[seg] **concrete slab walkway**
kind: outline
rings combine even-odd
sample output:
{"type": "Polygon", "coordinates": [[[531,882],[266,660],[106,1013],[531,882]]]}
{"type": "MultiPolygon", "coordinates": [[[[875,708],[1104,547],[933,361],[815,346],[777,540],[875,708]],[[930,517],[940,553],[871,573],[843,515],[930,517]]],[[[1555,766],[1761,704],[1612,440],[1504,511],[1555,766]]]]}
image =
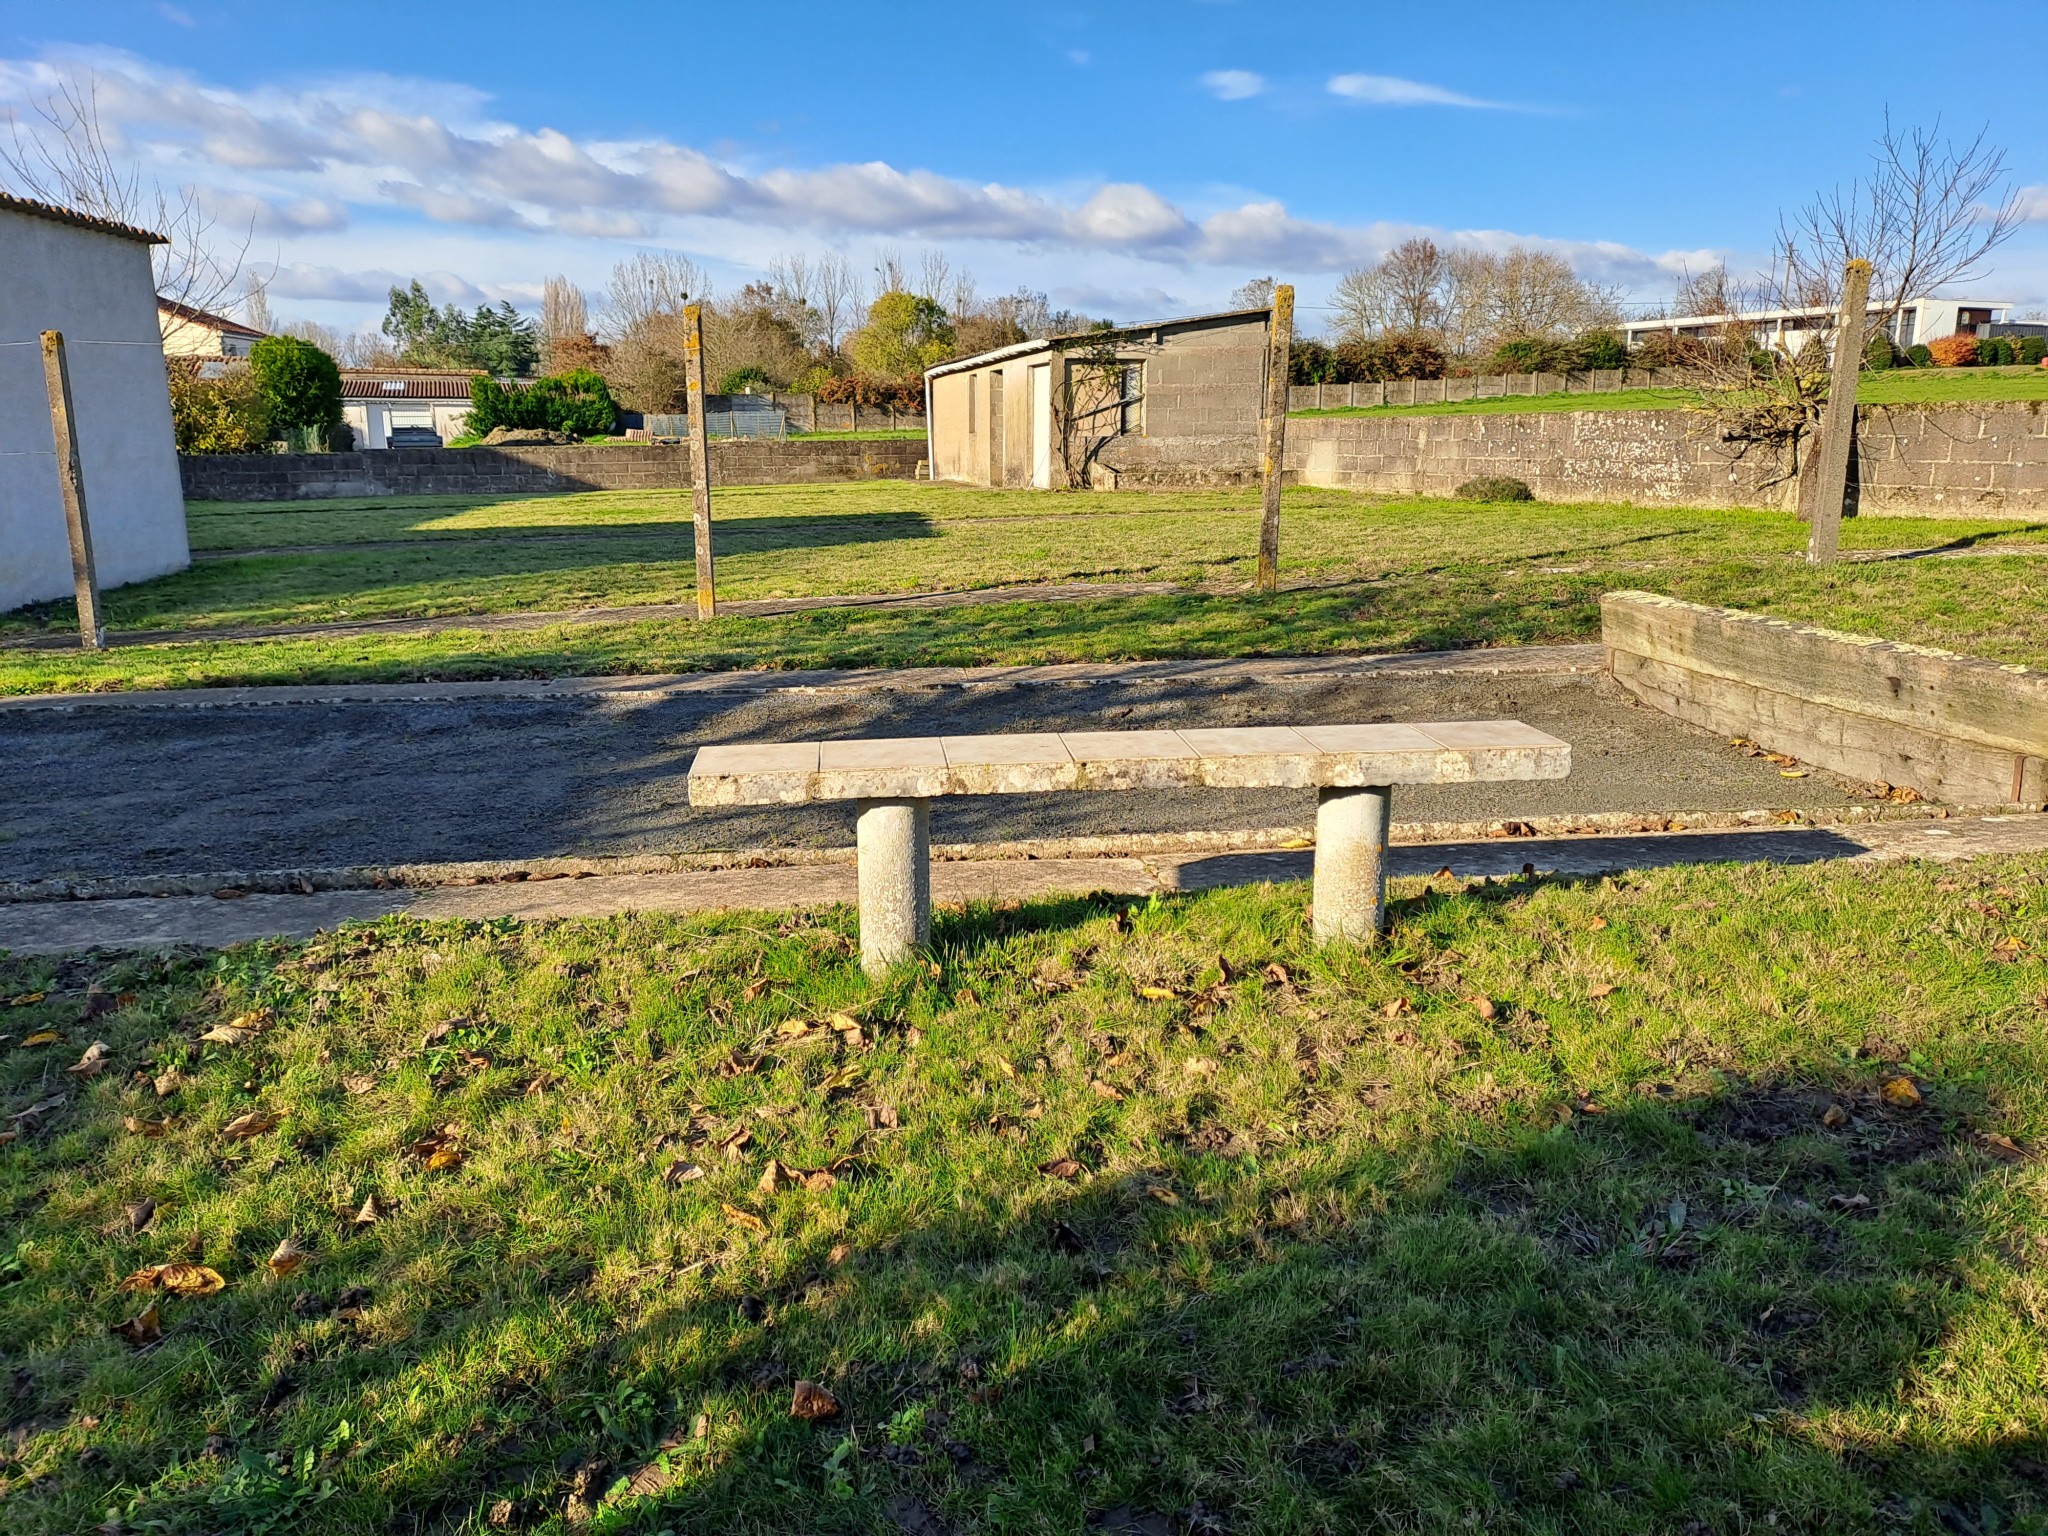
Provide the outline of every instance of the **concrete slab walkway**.
{"type": "MultiPolygon", "coordinates": [[[[265,894],[0,903],[0,949],[35,955],[95,948],[217,947],[267,937],[300,938],[345,923],[401,914],[421,919],[600,918],[622,913],[792,909],[851,902],[856,890],[852,864],[808,864],[503,883],[265,894]]],[[[1954,861],[1979,855],[2048,855],[2048,815],[2016,815],[1846,826],[1423,843],[1394,848],[1391,867],[1394,876],[1429,875],[1448,867],[1458,878],[1500,877],[1524,872],[1578,876],[1675,865],[1732,861],[1801,864],[1833,859],[1954,861]]],[[[1313,856],[1306,849],[1091,858],[942,860],[932,866],[933,901],[1020,900],[1102,891],[1137,896],[1307,878],[1313,856]]]]}

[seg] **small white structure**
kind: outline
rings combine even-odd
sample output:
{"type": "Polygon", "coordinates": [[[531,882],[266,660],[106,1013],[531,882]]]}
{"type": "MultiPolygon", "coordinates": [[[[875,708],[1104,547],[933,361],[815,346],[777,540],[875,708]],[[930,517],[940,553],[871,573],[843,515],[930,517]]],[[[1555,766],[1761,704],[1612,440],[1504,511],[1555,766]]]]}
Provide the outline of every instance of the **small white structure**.
{"type": "MultiPolygon", "coordinates": [[[[1706,316],[1674,316],[1628,322],[1622,330],[1631,350],[1658,334],[1700,339],[1737,325],[1747,326],[1758,343],[1795,354],[1810,339],[1827,334],[1836,322],[1837,310],[1824,306],[1747,311],[1706,316]]],[[[1888,320],[1882,305],[1873,304],[1868,314],[1873,331],[1881,322],[1900,350],[1956,334],[1990,336],[2006,330],[2005,320],[2013,307],[2012,302],[1975,299],[1918,298],[1904,302],[1888,320]]]]}
{"type": "Polygon", "coordinates": [[[189,551],[150,253],[162,235],[0,192],[0,611],[73,594],[71,563],[40,348],[41,332],[56,329],[65,338],[96,569],[103,588],[137,581],[187,567],[189,551]]]}
{"type": "Polygon", "coordinates": [[[158,320],[166,355],[219,359],[247,358],[256,342],[265,338],[267,333],[218,314],[163,298],[158,299],[158,320]]]}
{"type": "Polygon", "coordinates": [[[462,436],[472,405],[471,382],[480,372],[401,370],[342,370],[344,422],[354,431],[356,448],[379,450],[396,447],[438,447],[462,436]]]}

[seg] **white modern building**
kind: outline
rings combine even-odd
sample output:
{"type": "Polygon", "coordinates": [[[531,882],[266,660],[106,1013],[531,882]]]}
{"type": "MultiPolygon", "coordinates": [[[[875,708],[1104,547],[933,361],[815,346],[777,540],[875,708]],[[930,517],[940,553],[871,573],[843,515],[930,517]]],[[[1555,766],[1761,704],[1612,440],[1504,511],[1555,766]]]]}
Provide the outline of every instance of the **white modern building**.
{"type": "Polygon", "coordinates": [[[0,610],[72,595],[72,570],[40,344],[41,332],[54,329],[65,337],[90,530],[99,582],[106,588],[180,570],[190,561],[151,256],[162,235],[0,192],[0,610]]]}
{"type": "MultiPolygon", "coordinates": [[[[1797,353],[1808,340],[1830,331],[1838,311],[1825,305],[1698,316],[1673,316],[1627,322],[1622,328],[1628,345],[1633,350],[1658,333],[1700,340],[1737,325],[1748,326],[1759,343],[1797,353]]],[[[1976,299],[1918,298],[1904,302],[1885,327],[1900,350],[1956,334],[1989,335],[2005,333],[2013,302],[1976,299]]],[[[1873,325],[1886,321],[1884,308],[1874,304],[1868,314],[1873,325]]]]}
{"type": "Polygon", "coordinates": [[[472,406],[471,380],[484,375],[475,372],[410,370],[344,370],[342,374],[344,422],[353,430],[356,448],[379,450],[397,447],[439,447],[462,435],[472,406]]]}

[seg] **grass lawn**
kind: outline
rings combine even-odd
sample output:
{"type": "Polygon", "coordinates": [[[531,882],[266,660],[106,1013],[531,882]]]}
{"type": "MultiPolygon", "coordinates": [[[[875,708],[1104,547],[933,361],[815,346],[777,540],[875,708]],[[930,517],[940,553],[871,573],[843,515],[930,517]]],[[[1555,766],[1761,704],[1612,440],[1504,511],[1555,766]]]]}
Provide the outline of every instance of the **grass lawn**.
{"type": "Polygon", "coordinates": [[[2030,1150],[2048,1136],[2048,900],[2037,872],[1994,862],[1965,867],[1701,868],[1602,881],[1404,882],[1386,950],[1314,952],[1296,885],[1133,904],[1104,898],[942,912],[934,960],[872,985],[857,970],[851,915],[380,926],[198,959],[0,961],[0,1110],[17,1136],[0,1150],[0,1354],[12,1371],[0,1457],[0,1523],[14,1536],[80,1532],[641,1531],[1081,1531],[1090,1514],[1167,1515],[1175,1532],[2048,1531],[2048,1185],[2030,1150]],[[791,1415],[799,1380],[823,1386],[839,1411],[812,1422],[791,1415]]]}
{"type": "MultiPolygon", "coordinates": [[[[1803,528],[1782,513],[1564,505],[1494,506],[1311,490],[1288,492],[1283,530],[1283,574],[1330,584],[1262,598],[1202,586],[1249,582],[1257,537],[1257,502],[1245,492],[1060,494],[988,491],[895,483],[736,489],[718,495],[720,596],[730,598],[971,588],[1021,581],[1169,581],[1174,592],[1067,604],[1022,603],[937,611],[815,612],[769,618],[621,623],[427,635],[197,642],[118,648],[96,656],[0,649],[0,692],[239,683],[518,676],[705,668],[993,663],[1401,649],[1584,639],[1597,634],[1597,598],[1605,589],[1640,587],[2024,662],[2048,662],[2048,639],[2037,621],[2048,565],[2038,554],[1854,564],[1815,573],[1803,564],[1803,528]]],[[[109,592],[106,607],[116,630],[529,611],[693,599],[688,503],[678,494],[602,493],[542,498],[194,505],[189,515],[195,549],[216,554],[182,574],[109,592]]],[[[2048,525],[1883,519],[1846,525],[1849,549],[1929,546],[2042,548],[2048,525]]],[[[52,604],[0,618],[0,634],[70,627],[68,605],[52,604]]]]}
{"type": "MultiPolygon", "coordinates": [[[[1863,374],[1858,383],[1858,399],[1861,404],[1959,403],[2048,400],[2048,368],[1999,368],[1905,369],[1863,374]]],[[[1684,408],[1696,398],[1691,390],[1680,388],[1639,388],[1597,393],[1557,393],[1428,404],[1314,409],[1289,412],[1294,416],[1405,416],[1684,408]]]]}

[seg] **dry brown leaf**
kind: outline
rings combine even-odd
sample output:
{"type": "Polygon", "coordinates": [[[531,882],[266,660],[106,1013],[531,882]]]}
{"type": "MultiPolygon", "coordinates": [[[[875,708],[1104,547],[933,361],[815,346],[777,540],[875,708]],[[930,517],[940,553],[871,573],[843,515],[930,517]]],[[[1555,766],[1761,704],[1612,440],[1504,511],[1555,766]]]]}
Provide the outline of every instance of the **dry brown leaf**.
{"type": "Polygon", "coordinates": [[[756,1186],[758,1191],[767,1195],[774,1195],[787,1183],[794,1182],[796,1177],[792,1170],[778,1160],[770,1158],[756,1186]]]}
{"type": "Polygon", "coordinates": [[[1498,1011],[1496,1005],[1490,998],[1483,996],[1475,996],[1468,1000],[1481,1019],[1491,1021],[1496,1017],[1498,1011]]]}
{"type": "Polygon", "coordinates": [[[670,1163],[663,1173],[664,1183],[672,1187],[682,1183],[694,1181],[704,1177],[704,1170],[696,1164],[679,1159],[670,1163]]]}
{"type": "Polygon", "coordinates": [[[352,1074],[342,1078],[342,1086],[345,1092],[352,1096],[362,1096],[371,1092],[377,1087],[377,1078],[368,1074],[352,1074]]]}
{"type": "Polygon", "coordinates": [[[1406,997],[1392,999],[1381,1008],[1381,1012],[1384,1017],[1391,1018],[1415,1012],[1413,1003],[1406,997]]]}
{"type": "Polygon", "coordinates": [[[828,1264],[836,1267],[844,1262],[853,1253],[850,1244],[840,1243],[834,1245],[828,1252],[827,1258],[828,1264]]]}
{"type": "Polygon", "coordinates": [[[790,1411],[792,1417],[809,1422],[832,1418],[840,1414],[841,1406],[836,1397],[821,1385],[805,1380],[799,1380],[795,1385],[790,1411]]]}
{"type": "Polygon", "coordinates": [[[718,1144],[723,1150],[727,1161],[737,1161],[743,1156],[743,1149],[752,1141],[752,1133],[749,1128],[742,1126],[727,1134],[718,1144]]]}
{"type": "Polygon", "coordinates": [[[157,1209],[156,1201],[145,1196],[143,1199],[127,1204],[124,1208],[127,1230],[132,1234],[138,1234],[147,1229],[154,1219],[157,1209]]]}
{"type": "Polygon", "coordinates": [[[1603,930],[1609,926],[1608,920],[1602,916],[1595,916],[1589,921],[1588,928],[1593,931],[1603,930]]]}
{"type": "Polygon", "coordinates": [[[1830,1129],[1839,1129],[1847,1124],[1850,1118],[1848,1113],[1840,1104],[1830,1104],[1820,1117],[1822,1125],[1830,1129]]]}
{"type": "Polygon", "coordinates": [[[2031,1161],[2035,1155],[2008,1136],[2001,1133],[1980,1133],[1979,1139],[1987,1151],[2001,1160],[2011,1162],[2022,1162],[2031,1161]]]}
{"type": "Polygon", "coordinates": [[[1900,1076],[1886,1080],[1881,1087],[1881,1096],[1886,1103],[1898,1108],[1911,1108],[1919,1106],[1923,1101],[1923,1096],[1917,1084],[1910,1077],[1900,1076]]]}
{"type": "Polygon", "coordinates": [[[353,1218],[353,1225],[360,1227],[373,1224],[381,1220],[386,1211],[373,1191],[368,1194],[353,1218]]]}
{"type": "Polygon", "coordinates": [[[1597,1000],[1610,996],[1617,990],[1617,985],[1609,983],[1598,983],[1591,987],[1588,992],[1589,998],[1597,1000]]]}
{"type": "Polygon", "coordinates": [[[764,1234],[767,1230],[766,1223],[759,1217],[729,1203],[721,1202],[721,1210],[732,1223],[757,1234],[764,1234]]]}
{"type": "Polygon", "coordinates": [[[226,1281],[218,1272],[207,1266],[189,1262],[175,1262],[160,1266],[162,1288],[168,1293],[181,1296],[197,1296],[213,1294],[225,1288],[226,1281]]]}
{"type": "Polygon", "coordinates": [[[813,1027],[809,1022],[799,1019],[789,1019],[777,1026],[775,1033],[781,1039],[797,1039],[809,1034],[813,1027]]]}
{"type": "Polygon", "coordinates": [[[10,1144],[18,1139],[19,1133],[11,1129],[0,1133],[0,1145],[10,1144]]]}
{"type": "Polygon", "coordinates": [[[275,1129],[284,1119],[284,1112],[272,1110],[254,1110],[246,1113],[230,1121],[220,1132],[222,1137],[232,1140],[247,1140],[275,1129]]]}
{"type": "Polygon", "coordinates": [[[1261,974],[1274,985],[1286,986],[1291,984],[1291,974],[1286,966],[1277,961],[1270,962],[1262,968],[1261,974]]]}
{"type": "Polygon", "coordinates": [[[768,979],[764,977],[749,983],[743,990],[743,999],[750,1002],[758,999],[766,990],[769,984],[768,979]]]}
{"type": "Polygon", "coordinates": [[[177,1091],[183,1084],[184,1080],[180,1070],[174,1067],[155,1077],[152,1085],[156,1096],[160,1099],[168,1097],[177,1091]]]}
{"type": "Polygon", "coordinates": [[[98,1075],[104,1071],[108,1063],[109,1047],[102,1041],[94,1041],[84,1052],[78,1062],[65,1069],[67,1074],[83,1078],[90,1078],[98,1075]]]}
{"type": "Polygon", "coordinates": [[[124,1127],[129,1133],[152,1139],[162,1138],[170,1127],[171,1121],[169,1117],[144,1118],[130,1115],[122,1117],[124,1127]]]}
{"type": "Polygon", "coordinates": [[[7,1006],[16,1008],[31,1006],[45,1000],[49,994],[44,991],[34,991],[13,996],[7,1000],[7,1006]]]}
{"type": "Polygon", "coordinates": [[[1062,1157],[1040,1164],[1040,1171],[1049,1176],[1065,1180],[1072,1180],[1082,1173],[1082,1165],[1074,1159],[1062,1157]]]}
{"type": "Polygon", "coordinates": [[[160,1310],[153,1301],[145,1310],[133,1318],[112,1326],[109,1331],[134,1347],[140,1348],[157,1342],[162,1338],[160,1310]]]}
{"type": "Polygon", "coordinates": [[[1124,1098],[1124,1094],[1108,1083],[1098,1078],[1090,1081],[1090,1088],[1097,1096],[1110,1101],[1120,1101],[1124,1098]]]}
{"type": "Polygon", "coordinates": [[[831,1171],[821,1169],[804,1174],[802,1180],[805,1190],[814,1193],[828,1192],[836,1186],[838,1179],[831,1171]]]}
{"type": "Polygon", "coordinates": [[[240,1047],[256,1037],[256,1031],[229,1024],[215,1026],[199,1035],[200,1041],[218,1043],[231,1047],[240,1047]]]}
{"type": "Polygon", "coordinates": [[[21,1043],[23,1047],[40,1047],[60,1043],[64,1037],[60,1032],[53,1030],[42,1030],[29,1035],[21,1043]]]}
{"type": "Polygon", "coordinates": [[[301,1267],[310,1254],[297,1240],[295,1236],[287,1235],[278,1245],[267,1261],[267,1268],[275,1278],[282,1279],[301,1267]]]}
{"type": "Polygon", "coordinates": [[[1173,1190],[1160,1186],[1147,1186],[1147,1193],[1150,1197],[1170,1207],[1176,1207],[1180,1205],[1180,1198],[1173,1190]]]}
{"type": "Polygon", "coordinates": [[[426,1158],[425,1165],[429,1171],[446,1171],[461,1167],[464,1154],[458,1146],[449,1144],[436,1149],[426,1158]]]}

